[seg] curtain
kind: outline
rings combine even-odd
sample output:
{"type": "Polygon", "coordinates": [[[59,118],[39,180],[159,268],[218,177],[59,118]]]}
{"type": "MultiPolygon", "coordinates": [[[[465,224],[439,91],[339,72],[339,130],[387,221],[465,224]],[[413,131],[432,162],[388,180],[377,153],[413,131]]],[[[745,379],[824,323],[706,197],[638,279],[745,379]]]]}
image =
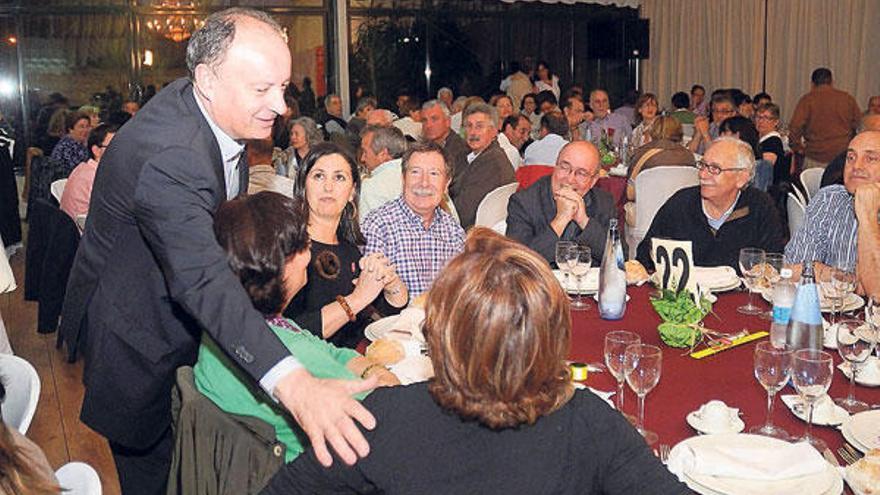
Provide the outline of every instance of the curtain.
{"type": "MultiPolygon", "coordinates": [[[[689,91],[692,84],[702,84],[709,91],[723,87],[737,87],[752,95],[761,90],[764,67],[764,0],[740,0],[736,2],[708,2],[696,0],[643,0],[641,17],[650,19],[651,58],[642,64],[643,89],[657,94],[662,104],[668,106],[671,95],[677,91],[689,91]]],[[[876,68],[880,53],[880,30],[875,29],[880,17],[880,3],[876,0],[768,0],[767,8],[766,90],[781,109],[784,121],[790,117],[799,98],[810,89],[810,73],[817,67],[829,67],[833,72],[836,86],[852,94],[861,107],[866,107],[868,96],[880,93],[880,72],[876,68]]]]}

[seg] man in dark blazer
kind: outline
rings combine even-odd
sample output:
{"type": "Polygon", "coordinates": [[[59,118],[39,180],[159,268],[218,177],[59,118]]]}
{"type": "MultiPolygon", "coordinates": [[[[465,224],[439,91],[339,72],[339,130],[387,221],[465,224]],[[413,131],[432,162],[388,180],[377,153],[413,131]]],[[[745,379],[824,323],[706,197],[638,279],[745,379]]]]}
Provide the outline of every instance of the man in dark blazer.
{"type": "Polygon", "coordinates": [[[610,218],[616,218],[615,204],[611,194],[593,187],[598,180],[599,168],[599,156],[595,146],[585,141],[577,141],[565,145],[559,153],[553,173],[540,179],[528,188],[512,195],[509,202],[506,235],[522,243],[540,254],[551,263],[555,263],[555,244],[561,240],[581,242],[590,246],[594,264],[600,263],[604,250],[610,218]]]}
{"type": "Polygon", "coordinates": [[[231,9],[211,15],[189,42],[186,58],[191,77],[170,83],[121,129],[105,154],[95,182],[88,221],[70,277],[62,323],[86,332],[82,421],[109,440],[124,494],[164,493],[172,449],[170,394],[177,366],[194,364],[201,331],[207,331],[253,381],[287,408],[308,433],[323,464],[331,463],[324,439],[328,439],[341,458],[350,464],[369,450],[352,417],[371,429],[375,423],[373,416],[349,396],[352,391],[372,387],[374,383],[317,380],[308,373],[272,333],[231,270],[213,232],[213,214],[222,202],[246,192],[248,181],[241,140],[268,138],[275,117],[286,109],[283,94],[290,78],[291,56],[281,27],[264,13],[246,9],[231,9]]]}
{"type": "Polygon", "coordinates": [[[464,165],[456,168],[450,188],[450,195],[458,213],[462,226],[466,229],[474,225],[478,206],[484,197],[496,188],[516,181],[513,168],[506,154],[497,142],[498,124],[497,112],[494,107],[484,104],[472,104],[465,112],[463,118],[467,139],[467,143],[471,150],[464,165]]]}
{"type": "Polygon", "coordinates": [[[435,142],[442,147],[447,158],[451,163],[454,175],[456,169],[460,169],[467,165],[467,156],[470,151],[465,141],[451,129],[451,118],[448,107],[441,100],[429,100],[422,105],[421,109],[422,123],[422,135],[423,139],[435,142]]]}

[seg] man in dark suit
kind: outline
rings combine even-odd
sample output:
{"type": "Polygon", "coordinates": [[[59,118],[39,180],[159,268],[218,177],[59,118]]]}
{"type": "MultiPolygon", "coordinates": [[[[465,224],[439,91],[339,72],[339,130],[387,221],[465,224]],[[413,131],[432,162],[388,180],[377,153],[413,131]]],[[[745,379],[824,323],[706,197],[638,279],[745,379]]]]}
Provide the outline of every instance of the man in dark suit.
{"type": "Polygon", "coordinates": [[[453,175],[456,169],[461,169],[467,165],[467,156],[470,150],[464,140],[457,134],[451,130],[451,120],[449,108],[441,100],[429,100],[422,105],[422,135],[423,139],[435,142],[442,147],[448,159],[452,161],[453,175]]]}
{"type": "Polygon", "coordinates": [[[105,154],[95,182],[89,217],[69,282],[62,323],[86,331],[84,384],[86,389],[80,419],[109,440],[124,494],[164,493],[173,443],[170,426],[170,394],[176,367],[194,363],[201,330],[207,331],[253,381],[286,407],[304,428],[324,465],[332,462],[325,441],[350,465],[369,450],[352,417],[370,429],[376,420],[349,395],[375,383],[317,380],[307,372],[271,332],[230,269],[213,232],[213,214],[222,202],[246,192],[248,180],[240,140],[268,138],[275,117],[286,110],[283,94],[290,78],[291,60],[283,29],[267,15],[250,9],[231,9],[211,15],[187,45],[187,62],[191,78],[172,82],[149,102],[118,134],[105,154]]]}
{"type": "Polygon", "coordinates": [[[574,241],[589,245],[594,262],[601,263],[610,219],[616,216],[614,201],[610,193],[594,188],[599,172],[599,153],[591,143],[584,141],[577,141],[565,145],[559,153],[553,173],[538,180],[527,189],[515,193],[509,200],[506,235],[524,244],[543,256],[552,264],[555,260],[555,245],[559,240],[574,241]]]}
{"type": "Polygon", "coordinates": [[[467,144],[471,151],[464,166],[455,169],[452,183],[450,187],[450,195],[454,203],[463,227],[467,229],[475,224],[476,211],[483,198],[490,192],[496,188],[516,181],[513,168],[506,154],[497,142],[498,118],[495,108],[485,104],[473,104],[467,108],[463,116],[464,126],[467,136],[467,144]]]}

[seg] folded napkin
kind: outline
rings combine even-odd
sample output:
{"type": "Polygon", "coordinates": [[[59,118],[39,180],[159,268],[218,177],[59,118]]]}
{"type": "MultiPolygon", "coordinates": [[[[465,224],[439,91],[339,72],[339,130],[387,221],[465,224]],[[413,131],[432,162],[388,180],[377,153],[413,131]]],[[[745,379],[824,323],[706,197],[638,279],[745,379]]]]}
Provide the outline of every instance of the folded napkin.
{"type": "MultiPolygon", "coordinates": [[[[849,415],[846,410],[835,404],[833,400],[826,394],[815,402],[813,409],[813,423],[823,425],[835,425],[840,424],[847,419],[849,415]]],[[[800,395],[793,394],[791,395],[783,395],[780,397],[783,402],[792,412],[795,416],[806,422],[807,413],[806,409],[803,405],[800,395]],[[800,411],[794,409],[799,407],[800,411]]]]}
{"type": "Polygon", "coordinates": [[[434,373],[432,364],[429,357],[420,355],[408,357],[389,367],[389,371],[396,375],[403,385],[407,385],[420,382],[425,381],[433,377],[434,373]]]}
{"type": "Polygon", "coordinates": [[[734,270],[727,266],[719,266],[717,267],[694,267],[694,271],[693,276],[697,283],[707,288],[723,287],[735,283],[738,279],[734,270]]]}
{"type": "Polygon", "coordinates": [[[827,468],[827,463],[815,449],[807,443],[787,444],[773,442],[772,446],[734,442],[725,442],[720,440],[713,442],[693,442],[677,446],[670,454],[668,469],[684,482],[684,474],[712,476],[748,480],[774,481],[791,479],[823,473],[827,468]]]}

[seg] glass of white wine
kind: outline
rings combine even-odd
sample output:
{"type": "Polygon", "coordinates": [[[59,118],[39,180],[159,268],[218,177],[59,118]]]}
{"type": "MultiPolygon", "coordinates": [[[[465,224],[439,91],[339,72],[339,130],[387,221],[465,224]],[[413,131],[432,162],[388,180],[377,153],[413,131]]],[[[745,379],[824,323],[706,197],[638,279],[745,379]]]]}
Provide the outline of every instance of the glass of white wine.
{"type": "Polygon", "coordinates": [[[628,346],[625,352],[625,359],[626,381],[638,398],[639,410],[637,425],[637,429],[649,446],[658,441],[658,435],[654,432],[645,429],[645,397],[659,382],[662,366],[662,352],[659,347],[640,343],[628,346]]]}
{"type": "Polygon", "coordinates": [[[589,246],[580,244],[575,244],[569,251],[569,255],[567,259],[569,270],[576,277],[577,290],[576,288],[577,296],[571,303],[571,308],[577,310],[586,310],[592,307],[584,298],[582,289],[583,279],[589,272],[592,264],[591,250],[589,246]]]}

